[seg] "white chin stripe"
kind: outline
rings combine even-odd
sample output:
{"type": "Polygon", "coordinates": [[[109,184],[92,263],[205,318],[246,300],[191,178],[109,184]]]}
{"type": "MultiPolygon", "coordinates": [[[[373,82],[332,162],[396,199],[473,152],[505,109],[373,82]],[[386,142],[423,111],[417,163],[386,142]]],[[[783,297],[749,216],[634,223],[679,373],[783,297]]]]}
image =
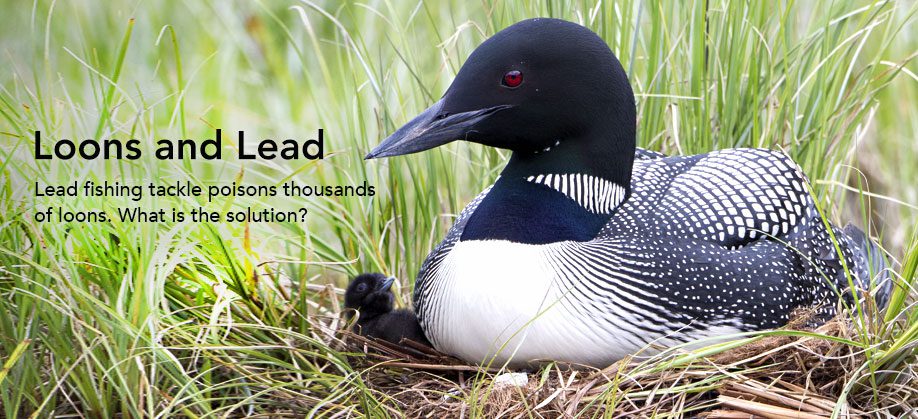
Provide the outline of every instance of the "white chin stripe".
{"type": "Polygon", "coordinates": [[[527,181],[547,186],[567,196],[589,211],[598,214],[609,214],[622,203],[625,197],[625,188],[611,181],[595,176],[578,173],[569,173],[567,174],[542,174],[527,177],[527,181]]]}

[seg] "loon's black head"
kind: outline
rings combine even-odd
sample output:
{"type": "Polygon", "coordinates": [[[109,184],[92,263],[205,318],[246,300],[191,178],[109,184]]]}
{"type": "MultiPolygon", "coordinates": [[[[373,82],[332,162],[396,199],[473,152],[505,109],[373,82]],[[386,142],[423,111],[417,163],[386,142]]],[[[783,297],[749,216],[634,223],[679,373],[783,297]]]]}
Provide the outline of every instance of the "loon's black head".
{"type": "Polygon", "coordinates": [[[365,273],[354,278],[348,286],[345,292],[345,307],[349,309],[360,311],[362,318],[366,318],[389,312],[393,310],[394,298],[390,288],[396,278],[388,277],[379,273],[365,273]]]}
{"type": "Polygon", "coordinates": [[[514,151],[509,168],[518,166],[520,172],[573,171],[588,172],[628,184],[635,145],[635,109],[633,93],[622,66],[602,39],[584,26],[557,19],[539,18],[519,22],[499,32],[480,45],[468,58],[442,99],[391,135],[368,154],[367,158],[387,157],[418,152],[457,140],[464,140],[514,151]]]}

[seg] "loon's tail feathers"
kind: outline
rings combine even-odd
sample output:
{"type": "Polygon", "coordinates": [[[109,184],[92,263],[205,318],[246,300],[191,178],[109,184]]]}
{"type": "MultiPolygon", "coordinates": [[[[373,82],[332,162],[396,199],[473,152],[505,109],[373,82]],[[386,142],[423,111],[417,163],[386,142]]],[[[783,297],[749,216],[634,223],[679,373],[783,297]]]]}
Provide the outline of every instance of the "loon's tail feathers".
{"type": "Polygon", "coordinates": [[[855,275],[861,283],[857,285],[873,294],[878,308],[882,311],[887,306],[893,287],[893,283],[886,257],[882,250],[862,230],[851,224],[844,226],[843,232],[850,241],[851,250],[854,255],[854,265],[851,269],[851,273],[855,275]]]}

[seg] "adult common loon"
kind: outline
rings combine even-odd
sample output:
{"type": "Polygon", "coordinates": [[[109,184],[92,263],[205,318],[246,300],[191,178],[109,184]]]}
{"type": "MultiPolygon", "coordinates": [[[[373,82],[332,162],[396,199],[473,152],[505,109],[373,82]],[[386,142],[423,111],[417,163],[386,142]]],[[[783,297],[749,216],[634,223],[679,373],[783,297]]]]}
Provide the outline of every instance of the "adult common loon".
{"type": "MultiPolygon", "coordinates": [[[[474,363],[520,366],[539,360],[557,360],[603,367],[652,343],[667,346],[702,338],[782,326],[795,307],[819,305],[823,316],[831,316],[849,283],[844,270],[851,271],[857,288],[871,290],[872,275],[886,268],[879,249],[854,227],[828,229],[820,217],[799,167],[783,153],[761,149],[728,149],[700,155],[671,157],[635,148],[636,117],[634,95],[622,66],[606,44],[589,29],[563,20],[543,18],[521,21],[495,34],[471,54],[442,98],[368,153],[367,159],[415,153],[459,139],[513,151],[498,180],[467,205],[446,237],[425,260],[415,284],[414,303],[422,329],[435,348],[474,363]]],[[[882,305],[889,292],[888,279],[876,296],[882,305]]]]}

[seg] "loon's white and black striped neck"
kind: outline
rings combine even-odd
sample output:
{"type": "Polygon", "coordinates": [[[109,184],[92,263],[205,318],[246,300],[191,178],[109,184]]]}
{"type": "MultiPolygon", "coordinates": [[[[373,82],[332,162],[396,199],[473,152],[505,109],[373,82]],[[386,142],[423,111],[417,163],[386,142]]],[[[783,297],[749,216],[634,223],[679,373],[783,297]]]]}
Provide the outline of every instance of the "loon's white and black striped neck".
{"type": "Polygon", "coordinates": [[[567,196],[588,211],[599,214],[611,214],[624,200],[626,196],[626,187],[605,179],[587,174],[577,173],[567,173],[563,174],[547,174],[531,175],[525,179],[533,183],[544,185],[567,196]]]}
{"type": "MultiPolygon", "coordinates": [[[[505,240],[518,243],[543,244],[561,241],[587,241],[593,239],[620,205],[628,198],[631,172],[634,156],[634,140],[610,138],[581,138],[558,141],[547,150],[515,151],[500,177],[469,219],[460,240],[505,240]]],[[[630,135],[627,131],[620,135],[630,135]]]]}

